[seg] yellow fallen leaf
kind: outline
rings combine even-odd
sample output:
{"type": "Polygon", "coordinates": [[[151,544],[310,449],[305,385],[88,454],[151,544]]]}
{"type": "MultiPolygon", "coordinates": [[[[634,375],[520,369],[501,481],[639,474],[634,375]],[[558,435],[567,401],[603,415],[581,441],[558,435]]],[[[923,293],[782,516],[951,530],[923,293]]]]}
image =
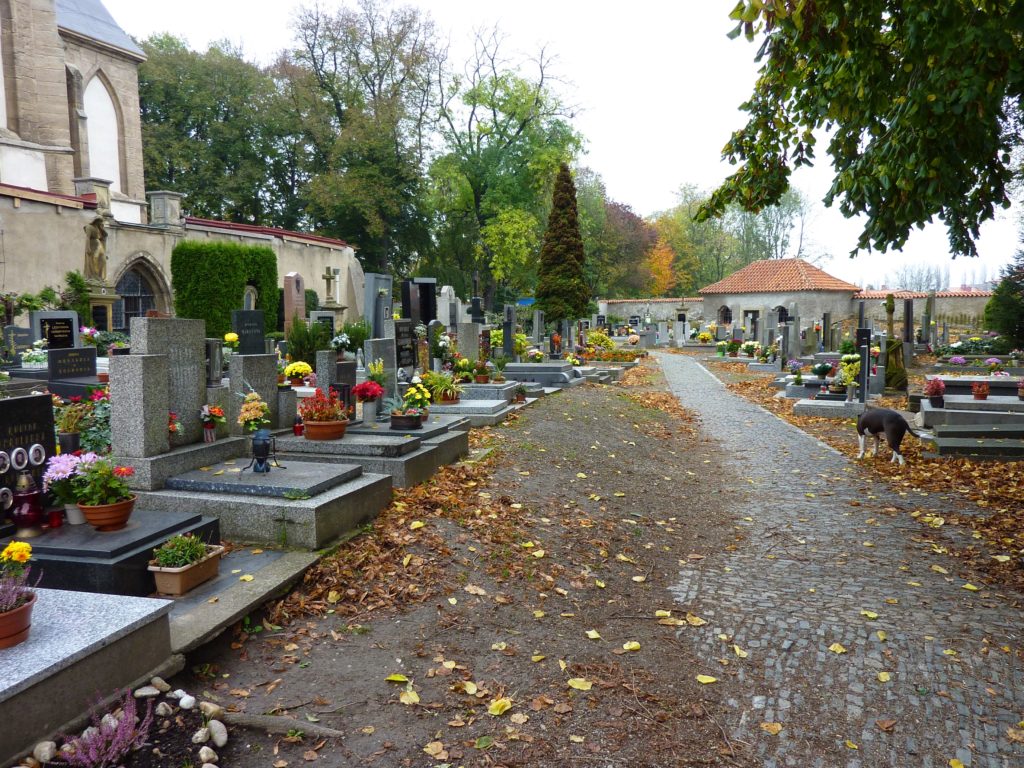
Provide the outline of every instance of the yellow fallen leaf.
{"type": "Polygon", "coordinates": [[[600,580],[595,580],[595,584],[598,588],[603,589],[606,587],[606,583],[604,581],[600,580]]]}
{"type": "Polygon", "coordinates": [[[545,555],[545,550],[541,549],[537,549],[531,553],[533,557],[538,558],[543,558],[545,555]]]}
{"type": "Polygon", "coordinates": [[[861,610],[859,614],[871,620],[875,620],[880,615],[875,612],[867,610],[861,610]]]}
{"type": "Polygon", "coordinates": [[[706,675],[700,674],[696,676],[696,680],[702,684],[709,684],[717,682],[717,678],[706,675]]]}
{"type": "Polygon", "coordinates": [[[875,546],[873,542],[868,541],[864,541],[862,546],[868,547],[870,548],[875,546]]]}
{"type": "Polygon", "coordinates": [[[484,589],[476,585],[470,584],[464,587],[463,591],[467,593],[472,595],[483,596],[487,594],[484,589]]]}
{"type": "Polygon", "coordinates": [[[409,530],[416,530],[421,528],[425,526],[425,523],[421,521],[413,521],[409,526],[409,530]]]}
{"type": "Polygon", "coordinates": [[[642,583],[646,581],[646,576],[640,575],[636,576],[632,576],[632,581],[638,583],[642,583]]]}
{"type": "Polygon", "coordinates": [[[635,563],[635,560],[624,554],[620,553],[615,556],[618,561],[630,563],[635,563]]]}
{"type": "Polygon", "coordinates": [[[205,472],[210,470],[212,468],[209,466],[201,466],[203,467],[199,467],[199,470],[205,472]]]}
{"type": "Polygon", "coordinates": [[[586,635],[589,639],[596,640],[601,639],[601,636],[598,631],[594,630],[586,630],[586,635]]]}
{"type": "Polygon", "coordinates": [[[360,732],[367,735],[372,735],[375,731],[375,726],[365,726],[360,729],[360,732]]]}
{"type": "Polygon", "coordinates": [[[891,678],[890,673],[886,672],[887,671],[883,671],[878,673],[877,678],[879,682],[889,682],[891,678]]]}
{"type": "Polygon", "coordinates": [[[774,722],[763,722],[760,724],[760,728],[771,735],[777,735],[783,728],[782,724],[774,722]]]}
{"type": "Polygon", "coordinates": [[[449,599],[448,597],[448,602],[452,605],[456,605],[458,601],[456,597],[450,597],[449,599]]]}
{"type": "Polygon", "coordinates": [[[250,582],[254,580],[254,576],[250,574],[246,574],[239,577],[239,580],[243,582],[250,582]]]}
{"type": "Polygon", "coordinates": [[[574,743],[584,743],[585,737],[577,735],[570,735],[569,740],[574,743]]]}
{"type": "Polygon", "coordinates": [[[980,588],[970,583],[966,583],[962,585],[963,589],[970,591],[979,591],[980,588]]]}
{"type": "Polygon", "coordinates": [[[815,498],[815,494],[810,492],[806,492],[805,495],[806,497],[811,498],[815,498]]]}
{"type": "Polygon", "coordinates": [[[256,548],[258,549],[253,549],[251,550],[251,554],[261,554],[265,551],[262,549],[256,548]]]}
{"type": "Polygon", "coordinates": [[[532,615],[536,618],[542,618],[545,614],[545,612],[541,610],[535,610],[532,615]]]}
{"type": "Polygon", "coordinates": [[[655,618],[667,618],[671,616],[671,611],[665,610],[655,610],[655,618]]]}
{"type": "Polygon", "coordinates": [[[707,624],[707,621],[697,616],[687,612],[685,619],[688,624],[692,626],[702,626],[707,624]]]}
{"type": "Polygon", "coordinates": [[[492,701],[488,708],[488,714],[496,717],[502,715],[511,708],[512,704],[511,700],[505,697],[492,701]]]}
{"type": "Polygon", "coordinates": [[[337,603],[341,598],[341,594],[335,590],[330,590],[327,596],[327,602],[333,604],[337,603]]]}
{"type": "Polygon", "coordinates": [[[457,665],[457,662],[449,660],[443,662],[442,666],[449,670],[454,670],[457,665]]]}
{"type": "Polygon", "coordinates": [[[584,678],[571,678],[567,681],[567,685],[571,688],[583,691],[589,691],[592,687],[592,682],[584,678]]]}
{"type": "Polygon", "coordinates": [[[412,559],[412,554],[407,554],[403,559],[402,563],[404,568],[405,567],[409,567],[408,566],[412,559]]]}
{"type": "Polygon", "coordinates": [[[948,763],[950,768],[965,768],[964,763],[958,759],[952,757],[948,763]]]}
{"type": "Polygon", "coordinates": [[[915,587],[922,587],[921,583],[913,581],[909,581],[906,583],[910,586],[915,587]]]}
{"type": "Polygon", "coordinates": [[[736,656],[740,658],[747,658],[749,654],[744,650],[737,645],[735,643],[732,647],[736,656]]]}
{"type": "Polygon", "coordinates": [[[941,652],[945,655],[950,656],[956,656],[957,654],[956,650],[950,649],[946,649],[941,652]]]}
{"type": "Polygon", "coordinates": [[[992,558],[1000,563],[1005,563],[1011,560],[1010,556],[1004,555],[996,555],[992,558]]]}
{"type": "Polygon", "coordinates": [[[445,751],[443,743],[439,741],[433,741],[423,747],[423,751],[432,757],[436,757],[439,759],[445,759],[447,756],[447,752],[445,751]]]}
{"type": "Polygon", "coordinates": [[[523,725],[529,720],[529,716],[524,713],[515,713],[510,717],[510,721],[514,724],[519,725],[523,725]]]}
{"type": "Polygon", "coordinates": [[[408,683],[409,679],[403,674],[398,673],[394,673],[385,678],[386,682],[408,683]]]}
{"type": "Polygon", "coordinates": [[[943,575],[948,574],[948,570],[947,570],[941,566],[937,565],[933,565],[929,568],[935,572],[943,575]]]}
{"type": "Polygon", "coordinates": [[[587,477],[586,473],[579,472],[577,474],[576,472],[576,477],[580,479],[586,479],[587,477]]]}
{"type": "Polygon", "coordinates": [[[614,495],[616,497],[625,497],[626,495],[625,493],[621,492],[614,492],[613,496],[614,495]]]}
{"type": "Polygon", "coordinates": [[[542,661],[547,657],[543,655],[538,654],[531,657],[531,661],[536,663],[542,661]]]}
{"type": "Polygon", "coordinates": [[[567,665],[565,661],[561,659],[560,659],[558,663],[561,671],[566,671],[567,667],[567,665]]]}
{"type": "Polygon", "coordinates": [[[526,541],[521,544],[522,549],[523,548],[528,548],[526,549],[532,548],[535,546],[534,542],[530,541],[526,541]]]}
{"type": "Polygon", "coordinates": [[[499,642],[491,645],[491,650],[500,651],[504,651],[507,647],[507,643],[503,642],[499,642]]]}
{"type": "Polygon", "coordinates": [[[876,635],[879,641],[883,641],[883,642],[887,640],[887,633],[884,631],[880,630],[876,632],[876,635]]]}
{"type": "Polygon", "coordinates": [[[622,647],[624,651],[640,651],[641,647],[640,643],[636,641],[629,641],[624,643],[622,647]]]}
{"type": "Polygon", "coordinates": [[[828,650],[829,650],[837,654],[842,654],[847,652],[847,649],[838,642],[829,646],[828,650]]]}
{"type": "Polygon", "coordinates": [[[858,745],[853,742],[850,740],[846,740],[845,742],[845,746],[850,749],[854,750],[858,750],[859,749],[858,745]]]}
{"type": "Polygon", "coordinates": [[[217,471],[213,472],[213,476],[217,476],[222,475],[224,474],[225,470],[222,469],[217,471]]]}
{"type": "Polygon", "coordinates": [[[478,688],[475,682],[469,681],[463,681],[463,689],[466,694],[471,695],[476,695],[478,688]]]}
{"type": "Polygon", "coordinates": [[[407,705],[419,704],[420,698],[417,692],[413,690],[407,690],[400,693],[400,703],[407,705]]]}

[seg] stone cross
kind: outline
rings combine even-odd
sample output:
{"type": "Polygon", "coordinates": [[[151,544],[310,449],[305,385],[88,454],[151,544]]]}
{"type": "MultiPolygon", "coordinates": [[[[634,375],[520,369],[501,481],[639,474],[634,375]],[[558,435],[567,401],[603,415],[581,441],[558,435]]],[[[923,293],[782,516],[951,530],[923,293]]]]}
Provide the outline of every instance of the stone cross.
{"type": "Polygon", "coordinates": [[[325,267],[325,273],[320,277],[326,282],[326,289],[325,293],[328,302],[333,301],[334,297],[334,287],[335,276],[330,266],[325,267]]]}

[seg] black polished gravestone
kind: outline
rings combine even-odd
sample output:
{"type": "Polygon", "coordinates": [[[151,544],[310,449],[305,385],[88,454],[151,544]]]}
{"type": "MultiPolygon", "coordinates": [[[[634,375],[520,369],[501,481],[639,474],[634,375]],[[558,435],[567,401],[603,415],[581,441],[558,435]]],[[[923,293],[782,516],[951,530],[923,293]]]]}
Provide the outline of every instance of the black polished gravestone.
{"type": "Polygon", "coordinates": [[[49,387],[50,391],[62,397],[86,396],[91,388],[97,387],[99,383],[97,376],[97,352],[95,347],[85,347],[83,348],[50,350],[47,355],[49,387]]]}
{"type": "Polygon", "coordinates": [[[264,338],[265,338],[264,311],[260,310],[233,310],[231,317],[231,328],[239,337],[239,344],[236,354],[245,355],[265,354],[266,350],[264,338]]]}
{"type": "Polygon", "coordinates": [[[32,345],[33,339],[31,330],[11,325],[3,327],[3,354],[5,358],[14,360],[19,352],[29,349],[32,345]]]}
{"type": "Polygon", "coordinates": [[[53,408],[51,396],[44,394],[0,399],[0,538],[14,530],[8,524],[7,509],[10,503],[9,493],[13,494],[17,477],[21,470],[30,470],[38,487],[42,490],[42,477],[46,461],[56,453],[53,408]]]}
{"type": "Polygon", "coordinates": [[[398,368],[415,368],[417,361],[417,341],[414,330],[414,325],[411,319],[394,320],[396,352],[396,364],[398,368]]]}
{"type": "Polygon", "coordinates": [[[47,350],[75,348],[79,332],[74,318],[68,317],[48,317],[39,320],[40,338],[47,341],[47,350]]]}

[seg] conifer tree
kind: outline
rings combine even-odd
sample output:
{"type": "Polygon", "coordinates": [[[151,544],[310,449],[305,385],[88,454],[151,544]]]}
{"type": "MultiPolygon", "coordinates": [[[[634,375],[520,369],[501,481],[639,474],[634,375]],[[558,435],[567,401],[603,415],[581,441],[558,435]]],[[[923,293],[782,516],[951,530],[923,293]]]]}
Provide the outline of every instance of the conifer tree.
{"type": "Polygon", "coordinates": [[[550,320],[574,320],[584,316],[590,299],[589,292],[585,278],[584,249],[578,221],[576,190],[568,166],[562,163],[554,186],[552,206],[541,249],[536,296],[537,307],[542,310],[550,320]]]}

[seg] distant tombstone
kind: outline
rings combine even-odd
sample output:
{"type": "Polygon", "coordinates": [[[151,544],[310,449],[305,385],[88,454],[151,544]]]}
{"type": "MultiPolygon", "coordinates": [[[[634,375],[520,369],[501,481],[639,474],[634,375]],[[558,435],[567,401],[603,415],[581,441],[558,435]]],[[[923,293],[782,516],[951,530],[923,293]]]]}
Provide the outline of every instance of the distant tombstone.
{"type": "Polygon", "coordinates": [[[596,318],[596,324],[598,328],[602,328],[606,326],[607,322],[607,316],[602,314],[598,314],[596,318]]]}
{"type": "Polygon", "coordinates": [[[479,324],[483,324],[485,319],[482,300],[480,297],[472,297],[470,304],[470,313],[471,321],[479,324]]]}
{"type": "Polygon", "coordinates": [[[479,358],[484,359],[489,359],[491,355],[491,347],[490,330],[485,329],[480,332],[479,337],[479,358]]]}
{"type": "Polygon", "coordinates": [[[3,327],[3,353],[5,357],[10,359],[14,357],[20,352],[30,348],[33,340],[32,332],[28,329],[12,325],[3,327]]]}
{"type": "Polygon", "coordinates": [[[3,463],[9,465],[0,474],[0,511],[6,506],[6,490],[13,493],[18,473],[15,465],[22,465],[31,472],[39,488],[42,488],[42,476],[47,459],[56,453],[53,407],[51,396],[47,394],[0,399],[0,449],[9,459],[3,463]],[[42,446],[42,451],[37,448],[33,446],[42,446]]]}
{"type": "Polygon", "coordinates": [[[77,312],[71,311],[38,311],[30,313],[31,321],[33,340],[46,339],[48,349],[64,349],[82,346],[79,331],[79,320],[77,312]]]}
{"type": "Polygon", "coordinates": [[[290,329],[293,320],[296,316],[304,320],[306,316],[305,289],[303,276],[296,272],[290,272],[285,275],[283,296],[284,316],[284,329],[286,334],[290,329]]]}
{"type": "Polygon", "coordinates": [[[374,273],[367,273],[363,276],[365,280],[364,299],[364,318],[371,327],[370,338],[384,338],[384,323],[392,318],[392,305],[391,300],[392,294],[393,278],[389,275],[374,273]]]}
{"type": "Polygon", "coordinates": [[[47,355],[48,371],[48,379],[52,381],[85,378],[95,378],[97,374],[97,351],[95,347],[50,350],[47,355]]]}
{"type": "Polygon", "coordinates": [[[479,326],[475,323],[459,323],[457,328],[458,348],[462,356],[472,361],[476,360],[479,356],[479,326]]]}
{"type": "Polygon", "coordinates": [[[417,286],[410,280],[404,280],[401,284],[402,317],[410,319],[416,323],[420,322],[420,293],[417,286]]]}
{"type": "Polygon", "coordinates": [[[408,318],[394,321],[395,334],[396,364],[398,368],[415,368],[417,361],[417,341],[414,330],[414,322],[408,318]]]}
{"type": "Polygon", "coordinates": [[[309,314],[310,324],[319,324],[328,328],[332,338],[335,334],[335,313],[332,311],[311,311],[309,314]]]}
{"type": "Polygon", "coordinates": [[[264,312],[260,310],[233,310],[231,317],[231,328],[239,337],[238,355],[265,354],[265,343],[264,312]]]}
{"type": "Polygon", "coordinates": [[[396,355],[396,348],[394,339],[388,338],[380,338],[378,339],[369,339],[364,343],[365,357],[368,364],[379,360],[383,361],[385,384],[384,382],[385,398],[397,398],[396,355]]]}
{"type": "Polygon", "coordinates": [[[640,325],[641,321],[641,315],[632,315],[629,319],[629,325],[634,328],[634,329],[640,325]]]}
{"type": "Polygon", "coordinates": [[[507,358],[511,358],[514,353],[513,337],[515,317],[515,305],[509,304],[504,304],[503,331],[503,344],[502,355],[507,358]]]}
{"type": "Polygon", "coordinates": [[[533,340],[534,344],[539,344],[542,342],[545,328],[545,313],[541,310],[537,310],[535,309],[533,313],[533,340]]]}
{"type": "Polygon", "coordinates": [[[676,318],[677,322],[686,322],[687,318],[687,316],[685,312],[677,312],[677,316],[676,318]]]}

